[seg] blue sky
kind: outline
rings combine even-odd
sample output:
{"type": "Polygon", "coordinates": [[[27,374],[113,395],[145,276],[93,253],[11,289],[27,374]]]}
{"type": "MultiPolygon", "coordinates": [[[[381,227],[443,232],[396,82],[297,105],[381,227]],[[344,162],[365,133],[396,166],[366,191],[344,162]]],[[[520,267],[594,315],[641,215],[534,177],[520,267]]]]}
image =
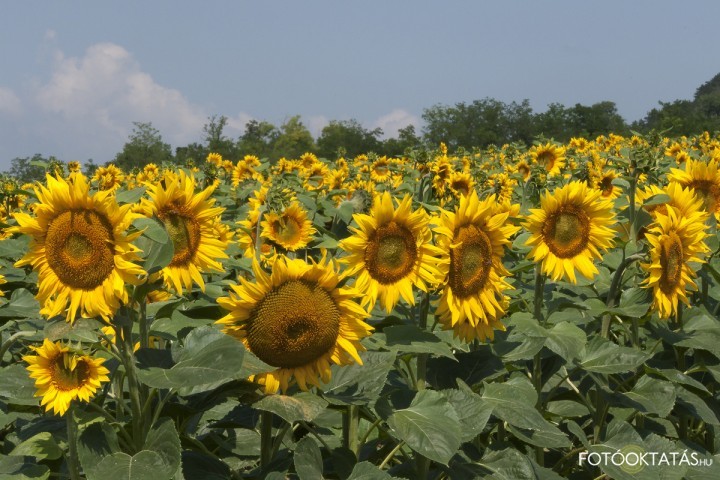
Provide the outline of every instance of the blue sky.
{"type": "Polygon", "coordinates": [[[427,1],[371,0],[360,2],[324,1],[223,1],[207,2],[167,0],[146,2],[17,2],[5,7],[0,26],[0,170],[7,168],[12,158],[39,154],[56,156],[63,160],[110,161],[129,137],[133,121],[151,122],[173,147],[202,140],[202,126],[212,114],[225,115],[231,120],[226,134],[239,137],[247,120],[254,118],[279,124],[297,113],[316,136],[329,120],[356,118],[369,128],[380,127],[390,136],[410,122],[420,127],[423,108],[490,97],[507,102],[528,98],[536,112],[555,101],[567,105],[612,100],[627,121],[639,119],[659,102],[691,97],[698,86],[720,72],[720,28],[720,3],[715,0],[683,2],[659,0],[561,1],[427,1]]]}

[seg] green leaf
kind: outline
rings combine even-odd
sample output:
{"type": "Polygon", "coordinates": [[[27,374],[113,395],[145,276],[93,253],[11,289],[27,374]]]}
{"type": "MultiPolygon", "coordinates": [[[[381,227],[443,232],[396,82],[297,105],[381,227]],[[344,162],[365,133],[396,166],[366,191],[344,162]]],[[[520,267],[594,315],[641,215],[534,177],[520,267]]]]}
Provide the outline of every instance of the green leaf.
{"type": "Polygon", "coordinates": [[[661,417],[666,417],[670,413],[674,406],[676,397],[675,386],[669,382],[652,378],[646,375],[639,380],[631,391],[620,395],[625,399],[624,403],[645,412],[655,414],[661,417]]]}
{"type": "Polygon", "coordinates": [[[388,419],[388,424],[398,438],[404,440],[410,448],[422,455],[441,464],[447,465],[450,460],[456,453],[461,444],[461,427],[458,416],[445,396],[438,392],[427,390],[419,391],[408,408],[395,411],[388,419]]]}
{"type": "Polygon", "coordinates": [[[150,274],[158,271],[170,264],[174,255],[174,243],[170,238],[164,225],[158,218],[141,218],[132,223],[138,228],[144,231],[142,236],[136,240],[136,244],[144,253],[144,260],[143,268],[150,274]]]}
{"type": "Polygon", "coordinates": [[[557,324],[550,330],[546,341],[545,346],[568,362],[579,356],[587,342],[587,337],[584,331],[578,327],[568,322],[562,322],[557,324]]]}
{"type": "Polygon", "coordinates": [[[325,386],[323,396],[332,403],[349,404],[366,404],[377,399],[385,385],[388,374],[392,368],[396,356],[396,352],[362,352],[361,357],[364,365],[353,364],[348,366],[337,366],[333,365],[331,382],[325,386]]]}
{"type": "Polygon", "coordinates": [[[651,305],[650,290],[646,288],[633,287],[623,291],[618,308],[610,309],[607,311],[620,315],[633,318],[638,318],[644,316],[648,311],[651,305]]]}
{"type": "MultiPolygon", "coordinates": [[[[551,437],[559,443],[559,438],[565,436],[556,426],[544,419],[535,407],[537,400],[537,392],[526,378],[515,377],[504,383],[496,383],[486,384],[483,392],[482,399],[493,407],[493,415],[520,429],[543,432],[546,442],[551,437]]],[[[565,446],[569,446],[570,442],[566,436],[565,446]]]]}
{"type": "MultiPolygon", "coordinates": [[[[121,191],[116,194],[116,201],[120,204],[133,203],[137,203],[141,199],[145,192],[145,187],[138,187],[131,190],[121,191]]],[[[140,219],[139,219],[132,223],[137,223],[140,219]]]]}
{"type": "Polygon", "coordinates": [[[677,398],[676,400],[678,407],[681,407],[695,417],[711,425],[720,425],[720,419],[717,412],[707,404],[707,402],[697,395],[683,388],[677,388],[677,398]]]}
{"type": "Polygon", "coordinates": [[[464,442],[470,441],[483,431],[492,412],[492,406],[484,401],[481,397],[470,390],[465,390],[452,389],[440,391],[450,403],[454,409],[460,422],[461,427],[461,440],[464,442]]]}
{"type": "Polygon", "coordinates": [[[309,435],[299,441],[295,449],[294,459],[295,469],[300,480],[316,480],[324,478],[322,474],[323,470],[323,462],[321,452],[314,440],[309,435]]]}
{"type": "Polygon", "coordinates": [[[50,432],[42,432],[35,435],[16,446],[9,455],[36,457],[37,460],[54,460],[59,458],[63,455],[63,450],[59,446],[50,432]]]}
{"type": "Polygon", "coordinates": [[[492,476],[483,474],[482,478],[490,478],[494,480],[562,480],[562,478],[551,470],[537,465],[528,457],[514,449],[509,448],[501,451],[488,449],[484,457],[480,460],[479,464],[490,472],[492,476]]]}
{"type": "Polygon", "coordinates": [[[356,464],[347,480],[390,480],[394,478],[384,471],[380,469],[372,463],[365,461],[356,464]]]}
{"type": "Polygon", "coordinates": [[[0,455],[0,480],[43,480],[48,479],[50,475],[50,471],[46,465],[39,465],[34,461],[21,456],[4,455],[0,455]]]}
{"type": "Polygon", "coordinates": [[[301,420],[306,421],[311,421],[326,409],[328,402],[321,398],[309,392],[302,392],[293,396],[279,395],[269,395],[252,405],[257,409],[271,412],[279,416],[289,423],[301,420]]]}
{"type": "Polygon", "coordinates": [[[78,445],[78,452],[81,463],[89,480],[125,479],[130,480],[156,480],[160,478],[173,478],[180,467],[180,442],[172,420],[165,417],[148,435],[143,450],[132,456],[118,450],[116,435],[109,426],[95,423],[91,425],[81,433],[78,445]]]}
{"type": "Polygon", "coordinates": [[[395,325],[397,326],[386,327],[383,331],[386,336],[386,346],[390,349],[396,350],[405,353],[429,353],[454,359],[453,353],[449,346],[432,333],[424,331],[413,325],[395,325]]]}
{"type": "Polygon", "coordinates": [[[34,380],[29,377],[29,372],[24,365],[18,364],[14,364],[0,369],[0,399],[4,399],[4,401],[11,404],[26,405],[39,405],[39,398],[34,396],[36,390],[34,384],[34,380]]]}
{"type": "Polygon", "coordinates": [[[599,373],[607,374],[625,372],[633,370],[644,363],[649,357],[643,352],[632,348],[620,346],[600,337],[594,337],[587,345],[585,354],[581,359],[579,364],[584,370],[599,373]]]}
{"type": "Polygon", "coordinates": [[[0,309],[0,318],[40,318],[39,309],[40,311],[40,305],[33,294],[28,289],[20,288],[13,291],[7,304],[3,305],[0,309]]]}
{"type": "Polygon", "coordinates": [[[144,358],[141,351],[137,354],[141,361],[138,372],[139,379],[148,386],[158,388],[164,388],[189,389],[193,387],[192,393],[198,393],[215,387],[218,383],[222,383],[236,379],[247,378],[250,374],[261,373],[248,368],[244,361],[245,351],[242,343],[212,327],[200,327],[192,331],[185,339],[186,346],[178,355],[178,362],[170,368],[163,368],[141,362],[144,358]],[[200,388],[207,385],[207,389],[200,388]]]}

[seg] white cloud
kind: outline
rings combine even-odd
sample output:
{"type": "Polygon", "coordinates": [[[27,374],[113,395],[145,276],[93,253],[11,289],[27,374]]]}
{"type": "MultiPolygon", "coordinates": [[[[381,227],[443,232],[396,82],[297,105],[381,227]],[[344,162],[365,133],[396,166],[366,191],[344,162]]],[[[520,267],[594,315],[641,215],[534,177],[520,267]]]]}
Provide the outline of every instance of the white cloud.
{"type": "Polygon", "coordinates": [[[11,89],[4,87],[0,86],[0,113],[17,114],[21,112],[22,108],[22,103],[20,99],[11,89]]]}
{"type": "Polygon", "coordinates": [[[395,109],[389,113],[378,118],[372,124],[372,128],[382,128],[385,138],[396,137],[399,129],[403,128],[411,124],[417,127],[421,124],[420,118],[402,109],[395,109]]]}
{"type": "Polygon", "coordinates": [[[132,127],[132,121],[151,122],[170,143],[183,143],[198,135],[208,116],[200,107],[189,102],[180,91],[156,83],[150,75],[142,71],[140,65],[126,49],[111,43],[102,43],[89,47],[82,58],[66,58],[60,52],[57,56],[55,69],[49,82],[38,89],[36,98],[39,108],[58,115],[79,126],[81,131],[104,136],[113,136],[124,141],[132,127]]]}

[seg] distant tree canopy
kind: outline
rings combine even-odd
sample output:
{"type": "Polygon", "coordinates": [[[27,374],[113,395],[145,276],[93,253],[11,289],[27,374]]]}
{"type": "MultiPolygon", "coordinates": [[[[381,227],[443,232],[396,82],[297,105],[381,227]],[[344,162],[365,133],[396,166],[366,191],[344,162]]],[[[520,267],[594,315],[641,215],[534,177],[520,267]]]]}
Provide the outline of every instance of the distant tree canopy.
{"type": "MultiPolygon", "coordinates": [[[[380,155],[400,156],[424,144],[437,145],[444,141],[451,149],[481,147],[515,142],[528,144],[539,137],[565,142],[574,137],[592,138],[610,133],[627,135],[631,131],[668,130],[670,135],[689,135],[720,130],[720,73],[696,89],[693,99],[662,102],[642,119],[628,125],[618,112],[615,102],[603,101],[589,105],[576,104],[570,107],[557,103],[548,104],[546,111],[533,112],[528,100],[508,103],[489,98],[447,105],[435,105],[423,110],[424,125],[419,133],[413,124],[400,129],[394,137],[385,137],[381,128],[368,129],[355,119],[330,121],[315,140],[299,115],[290,117],[279,127],[267,121],[253,119],[246,124],[243,134],[234,140],[225,133],[229,119],[224,116],[211,116],[203,127],[204,141],[177,147],[174,154],[169,144],[164,142],[160,133],[151,123],[133,122],[134,127],[128,141],[112,161],[127,171],[153,163],[171,162],[182,165],[201,164],[212,151],[227,159],[237,160],[249,154],[275,161],[282,157],[295,158],[308,151],[332,160],[339,155],[353,157],[361,153],[374,152],[380,155]]],[[[43,165],[52,160],[36,156],[12,159],[9,173],[22,181],[42,180],[45,169],[43,165]]],[[[98,165],[91,162],[85,164],[85,171],[90,174],[98,165]]]]}

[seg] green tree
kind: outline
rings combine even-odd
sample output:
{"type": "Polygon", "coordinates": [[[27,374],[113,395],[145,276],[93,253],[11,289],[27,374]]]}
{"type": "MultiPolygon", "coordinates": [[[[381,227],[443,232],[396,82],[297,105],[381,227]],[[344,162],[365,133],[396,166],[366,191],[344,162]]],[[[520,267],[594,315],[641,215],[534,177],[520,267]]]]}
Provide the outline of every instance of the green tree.
{"type": "Polygon", "coordinates": [[[539,113],[535,115],[535,135],[542,135],[547,138],[552,138],[559,141],[566,141],[573,136],[570,128],[571,120],[571,116],[570,112],[564,105],[557,103],[551,103],[545,112],[539,113]]]}
{"type": "Polygon", "coordinates": [[[302,122],[299,115],[297,115],[290,118],[280,126],[279,133],[273,142],[271,158],[276,160],[282,157],[291,158],[297,158],[305,152],[311,152],[315,151],[315,143],[311,134],[302,122]]]}
{"type": "Polygon", "coordinates": [[[422,140],[416,133],[415,125],[410,124],[405,127],[398,130],[398,134],[396,138],[389,138],[384,141],[381,150],[382,154],[392,156],[400,156],[404,155],[406,151],[422,146],[422,140]]]}
{"type": "Polygon", "coordinates": [[[126,171],[130,171],[135,168],[142,168],[149,163],[154,163],[159,164],[173,160],[172,150],[169,144],[163,142],[159,131],[153,127],[151,123],[133,122],[134,127],[128,141],[124,146],[122,151],[117,154],[113,162],[126,171]]]}
{"type": "Polygon", "coordinates": [[[251,155],[255,155],[261,158],[266,158],[271,156],[274,144],[279,134],[278,130],[273,124],[266,121],[260,121],[253,119],[246,124],[244,133],[239,139],[237,146],[238,156],[251,155]]]}
{"type": "Polygon", "coordinates": [[[378,128],[371,130],[366,129],[355,119],[343,121],[332,121],[322,129],[321,133],[317,140],[317,152],[319,156],[329,159],[335,159],[341,148],[345,153],[348,157],[354,157],[362,153],[373,152],[377,152],[381,149],[382,143],[378,138],[383,135],[382,129],[378,128]]]}
{"type": "Polygon", "coordinates": [[[18,157],[11,160],[11,166],[7,173],[19,181],[19,183],[28,183],[36,181],[44,181],[45,177],[46,167],[53,158],[45,159],[41,154],[36,154],[32,157],[18,157]]]}
{"type": "Polygon", "coordinates": [[[228,119],[224,116],[213,116],[208,118],[208,122],[204,125],[203,130],[205,134],[205,138],[207,153],[218,153],[222,155],[224,159],[237,160],[238,154],[238,145],[234,141],[223,134],[223,130],[227,125],[228,119]]]}
{"type": "Polygon", "coordinates": [[[628,127],[624,119],[618,114],[616,104],[610,101],[602,101],[589,106],[577,104],[570,110],[570,130],[573,136],[581,136],[589,138],[593,138],[600,135],[606,135],[610,133],[623,134],[628,134],[628,127]]]}

